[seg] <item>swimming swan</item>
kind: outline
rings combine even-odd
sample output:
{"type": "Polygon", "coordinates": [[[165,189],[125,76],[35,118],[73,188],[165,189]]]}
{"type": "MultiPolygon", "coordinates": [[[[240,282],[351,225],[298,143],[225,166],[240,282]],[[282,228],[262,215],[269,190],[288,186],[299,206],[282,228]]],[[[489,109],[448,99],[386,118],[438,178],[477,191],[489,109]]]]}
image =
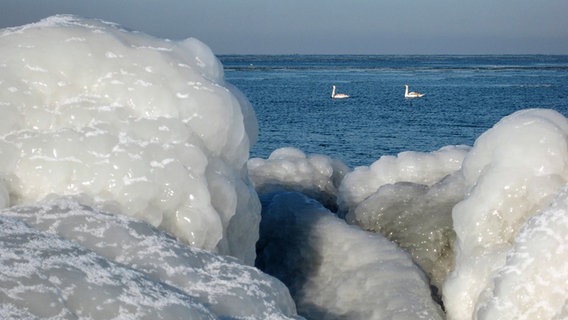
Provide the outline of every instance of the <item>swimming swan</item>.
{"type": "Polygon", "coordinates": [[[405,84],[405,89],[406,87],[405,94],[405,98],[416,98],[424,96],[424,94],[417,92],[409,92],[408,85],[409,84],[405,84]]]}
{"type": "Polygon", "coordinates": [[[336,93],[336,87],[334,84],[332,87],[332,91],[331,98],[336,99],[338,99],[349,98],[349,95],[341,93],[336,93]]]}

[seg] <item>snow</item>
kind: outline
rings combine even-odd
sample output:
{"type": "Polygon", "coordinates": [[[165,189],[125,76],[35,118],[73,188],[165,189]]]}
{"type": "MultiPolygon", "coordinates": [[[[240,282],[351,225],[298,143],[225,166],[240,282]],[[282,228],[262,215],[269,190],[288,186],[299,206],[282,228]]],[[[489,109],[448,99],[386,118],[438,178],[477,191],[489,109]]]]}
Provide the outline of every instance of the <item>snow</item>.
{"type": "Polygon", "coordinates": [[[3,305],[23,314],[29,313],[39,317],[110,319],[140,318],[167,319],[193,318],[198,319],[214,319],[218,317],[237,319],[295,319],[296,310],[287,288],[279,281],[253,267],[244,265],[235,258],[219,255],[185,245],[163,232],[142,221],[95,210],[68,198],[56,198],[31,205],[14,206],[1,212],[2,232],[0,236],[0,297],[3,305]]]}

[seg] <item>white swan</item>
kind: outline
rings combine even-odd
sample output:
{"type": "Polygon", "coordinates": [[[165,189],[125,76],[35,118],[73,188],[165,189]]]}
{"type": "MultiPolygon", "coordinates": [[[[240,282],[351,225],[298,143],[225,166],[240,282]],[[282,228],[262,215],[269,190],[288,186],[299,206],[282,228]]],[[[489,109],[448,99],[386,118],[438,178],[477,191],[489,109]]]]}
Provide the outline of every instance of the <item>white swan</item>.
{"type": "Polygon", "coordinates": [[[418,98],[424,96],[424,94],[417,92],[409,92],[409,88],[408,84],[405,84],[405,98],[418,98]]]}
{"type": "Polygon", "coordinates": [[[349,98],[349,95],[341,93],[336,93],[336,87],[334,84],[332,87],[332,91],[331,98],[336,99],[338,99],[349,98]]]}

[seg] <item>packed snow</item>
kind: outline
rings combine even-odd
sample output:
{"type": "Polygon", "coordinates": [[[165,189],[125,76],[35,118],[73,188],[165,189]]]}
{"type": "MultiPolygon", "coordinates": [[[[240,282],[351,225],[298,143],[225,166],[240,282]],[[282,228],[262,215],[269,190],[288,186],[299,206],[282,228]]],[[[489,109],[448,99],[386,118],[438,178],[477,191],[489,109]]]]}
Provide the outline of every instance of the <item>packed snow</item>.
{"type": "Polygon", "coordinates": [[[0,30],[0,298],[0,315],[9,318],[35,318],[268,319],[559,319],[568,319],[568,128],[566,116],[552,110],[528,109],[509,115],[479,137],[473,146],[449,146],[430,152],[404,152],[394,156],[384,156],[368,166],[351,169],[338,160],[288,147],[275,150],[268,159],[249,159],[249,150],[259,134],[254,112],[245,95],[224,80],[222,65],[206,45],[192,38],[181,41],[165,40],[126,30],[112,23],[60,14],[29,25],[0,30]]]}

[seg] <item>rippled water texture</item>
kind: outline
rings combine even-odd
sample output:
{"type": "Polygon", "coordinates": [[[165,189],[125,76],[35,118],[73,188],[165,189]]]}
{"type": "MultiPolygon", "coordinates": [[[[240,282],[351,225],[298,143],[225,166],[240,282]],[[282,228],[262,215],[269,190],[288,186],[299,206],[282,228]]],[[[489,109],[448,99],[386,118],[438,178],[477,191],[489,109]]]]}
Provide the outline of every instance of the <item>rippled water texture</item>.
{"type": "Polygon", "coordinates": [[[369,165],[384,154],[396,154],[402,151],[432,151],[444,146],[461,144],[472,145],[476,138],[503,117],[521,109],[537,107],[554,109],[567,116],[568,112],[568,56],[313,56],[292,55],[288,56],[220,56],[227,80],[243,91],[253,104],[259,121],[260,131],[259,141],[252,150],[252,157],[266,157],[275,149],[287,146],[299,147],[303,152],[324,154],[343,161],[350,166],[369,165]],[[417,99],[404,99],[404,84],[409,84],[410,90],[425,93],[424,97],[417,99]],[[334,100],[330,97],[332,84],[337,86],[338,92],[350,94],[350,99],[334,100]]]}

